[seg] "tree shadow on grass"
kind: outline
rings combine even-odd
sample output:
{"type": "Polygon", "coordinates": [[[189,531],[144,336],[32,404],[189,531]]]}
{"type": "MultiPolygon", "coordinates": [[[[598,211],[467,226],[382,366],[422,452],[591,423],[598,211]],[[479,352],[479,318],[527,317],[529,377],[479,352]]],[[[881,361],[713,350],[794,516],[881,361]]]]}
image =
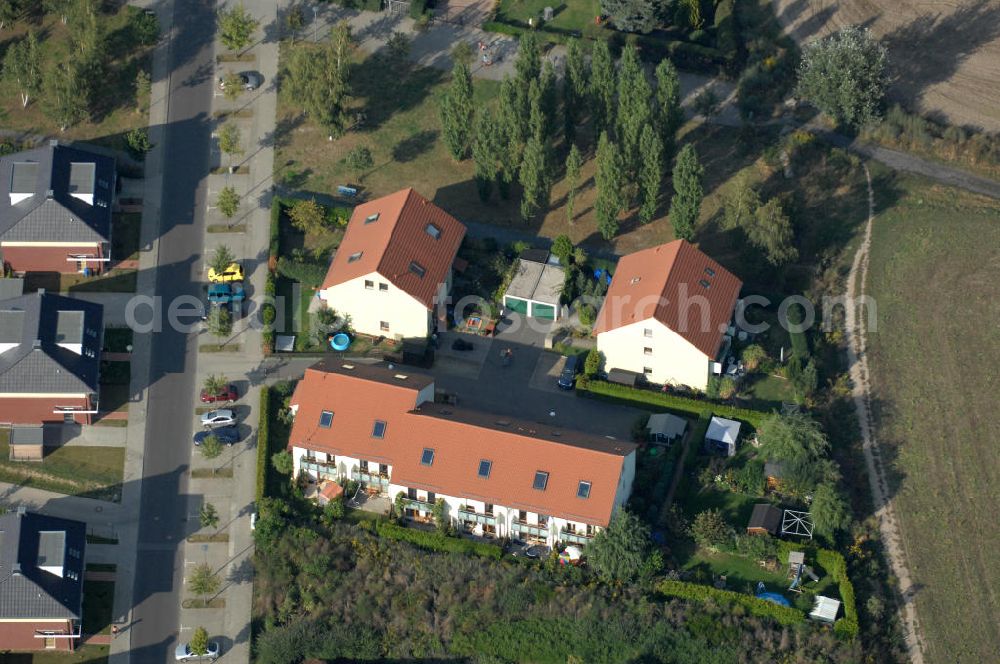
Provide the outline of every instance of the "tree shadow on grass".
{"type": "Polygon", "coordinates": [[[422,103],[432,88],[445,79],[445,73],[439,70],[425,67],[409,67],[401,78],[401,71],[395,68],[389,59],[376,54],[353,66],[350,74],[353,88],[353,95],[364,100],[364,105],[361,110],[365,116],[365,123],[360,132],[371,132],[376,130],[395,114],[405,112],[414,108],[422,103]]]}
{"type": "Polygon", "coordinates": [[[438,138],[439,132],[435,130],[425,130],[412,134],[395,145],[392,150],[392,157],[394,161],[406,163],[413,160],[432,149],[438,138]]]}

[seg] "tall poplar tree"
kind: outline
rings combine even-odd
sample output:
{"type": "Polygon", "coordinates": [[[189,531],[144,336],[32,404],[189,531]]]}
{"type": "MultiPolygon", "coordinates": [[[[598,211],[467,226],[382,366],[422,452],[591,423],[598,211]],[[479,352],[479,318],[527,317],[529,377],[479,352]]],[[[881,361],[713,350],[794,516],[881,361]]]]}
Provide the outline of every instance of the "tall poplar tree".
{"type": "Polygon", "coordinates": [[[441,104],[441,118],[444,141],[452,157],[459,161],[465,159],[469,151],[474,114],[473,87],[471,76],[468,66],[460,62],[456,62],[453,67],[451,84],[441,104]]]}
{"type": "Polygon", "coordinates": [[[676,69],[669,59],[665,58],[656,66],[655,75],[657,84],[656,91],[656,122],[665,151],[669,154],[673,152],[676,133],[683,121],[683,112],[681,108],[681,97],[679,76],[676,69]]]}
{"type": "Polygon", "coordinates": [[[703,189],[702,182],[703,168],[700,163],[695,149],[692,144],[686,144],[678,154],[673,172],[673,179],[674,195],[671,202],[670,215],[670,220],[677,238],[690,240],[693,235],[695,225],[697,221],[703,196],[703,189]]]}
{"type": "Polygon", "coordinates": [[[619,66],[618,82],[617,133],[625,171],[632,178],[638,173],[641,162],[639,151],[639,143],[643,130],[652,120],[650,105],[652,92],[644,74],[637,48],[632,44],[627,44],[623,51],[619,66]]]}
{"type": "Polygon", "coordinates": [[[575,199],[579,185],[580,171],[582,160],[581,154],[575,144],[571,144],[570,150],[565,164],[566,172],[566,179],[568,187],[566,203],[567,219],[571,225],[574,220],[575,199]]]}
{"type": "Polygon", "coordinates": [[[591,108],[596,132],[602,132],[614,126],[616,82],[615,70],[608,43],[604,40],[600,39],[594,41],[591,63],[590,92],[591,108]]]}
{"type": "Polygon", "coordinates": [[[641,166],[639,176],[641,195],[641,204],[639,216],[642,223],[649,223],[655,215],[663,176],[663,154],[662,143],[657,133],[650,124],[646,124],[642,131],[640,143],[641,166]]]}
{"type": "Polygon", "coordinates": [[[595,177],[597,192],[597,198],[594,205],[597,218],[598,229],[603,237],[607,240],[611,239],[618,233],[618,218],[625,204],[622,193],[623,176],[621,158],[616,145],[609,139],[606,131],[600,134],[597,152],[597,171],[595,177]]]}
{"type": "Polygon", "coordinates": [[[568,44],[562,88],[563,117],[564,123],[564,135],[568,143],[575,138],[577,126],[580,122],[583,115],[583,106],[586,102],[587,96],[587,83],[588,75],[582,49],[577,39],[571,39],[568,44]]]}

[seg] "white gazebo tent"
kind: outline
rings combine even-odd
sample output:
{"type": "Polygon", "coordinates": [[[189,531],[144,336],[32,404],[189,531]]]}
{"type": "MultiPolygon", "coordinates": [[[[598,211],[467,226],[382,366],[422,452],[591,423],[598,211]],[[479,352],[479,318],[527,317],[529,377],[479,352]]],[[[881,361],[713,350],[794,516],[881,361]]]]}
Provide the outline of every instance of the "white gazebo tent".
{"type": "Polygon", "coordinates": [[[809,615],[812,619],[823,622],[830,623],[835,622],[841,603],[839,600],[823,596],[816,596],[814,607],[809,615]]]}
{"type": "Polygon", "coordinates": [[[735,455],[737,442],[741,426],[739,421],[712,416],[705,438],[705,448],[711,452],[721,452],[730,457],[735,455]]]}

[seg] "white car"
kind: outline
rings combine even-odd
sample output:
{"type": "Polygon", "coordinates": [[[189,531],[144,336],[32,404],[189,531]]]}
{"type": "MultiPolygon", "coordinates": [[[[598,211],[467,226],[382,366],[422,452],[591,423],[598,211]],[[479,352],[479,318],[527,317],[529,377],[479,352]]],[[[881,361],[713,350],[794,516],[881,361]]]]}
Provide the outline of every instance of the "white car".
{"type": "Polygon", "coordinates": [[[232,410],[224,409],[209,411],[201,416],[201,424],[205,427],[210,427],[210,428],[233,425],[236,421],[232,410]]]}
{"type": "Polygon", "coordinates": [[[207,644],[207,653],[200,655],[193,653],[189,643],[183,643],[178,645],[175,651],[175,661],[187,662],[188,661],[215,661],[220,655],[220,648],[219,643],[214,641],[207,644]]]}

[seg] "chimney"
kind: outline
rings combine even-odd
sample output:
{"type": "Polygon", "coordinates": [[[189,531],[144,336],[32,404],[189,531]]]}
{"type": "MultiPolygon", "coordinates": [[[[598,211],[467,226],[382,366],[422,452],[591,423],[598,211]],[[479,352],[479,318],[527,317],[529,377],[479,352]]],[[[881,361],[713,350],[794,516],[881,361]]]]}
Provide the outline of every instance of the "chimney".
{"type": "Polygon", "coordinates": [[[26,506],[20,504],[17,508],[16,513],[18,517],[21,517],[26,515],[27,511],[26,506]]]}
{"type": "Polygon", "coordinates": [[[21,574],[21,567],[19,562],[15,562],[12,566],[12,570],[11,571],[13,576],[20,576],[21,574]]]}
{"type": "Polygon", "coordinates": [[[50,147],[56,147],[60,144],[59,143],[58,139],[50,139],[49,143],[50,147]]]}
{"type": "Polygon", "coordinates": [[[40,339],[36,339],[33,341],[32,348],[35,349],[40,349],[42,345],[42,343],[40,339]]]}
{"type": "Polygon", "coordinates": [[[50,189],[49,188],[46,192],[46,198],[51,200],[54,196],[54,190],[50,189]]]}
{"type": "Polygon", "coordinates": [[[45,295],[46,291],[45,288],[39,288],[37,291],[38,295],[43,296],[41,295],[45,295]]]}

